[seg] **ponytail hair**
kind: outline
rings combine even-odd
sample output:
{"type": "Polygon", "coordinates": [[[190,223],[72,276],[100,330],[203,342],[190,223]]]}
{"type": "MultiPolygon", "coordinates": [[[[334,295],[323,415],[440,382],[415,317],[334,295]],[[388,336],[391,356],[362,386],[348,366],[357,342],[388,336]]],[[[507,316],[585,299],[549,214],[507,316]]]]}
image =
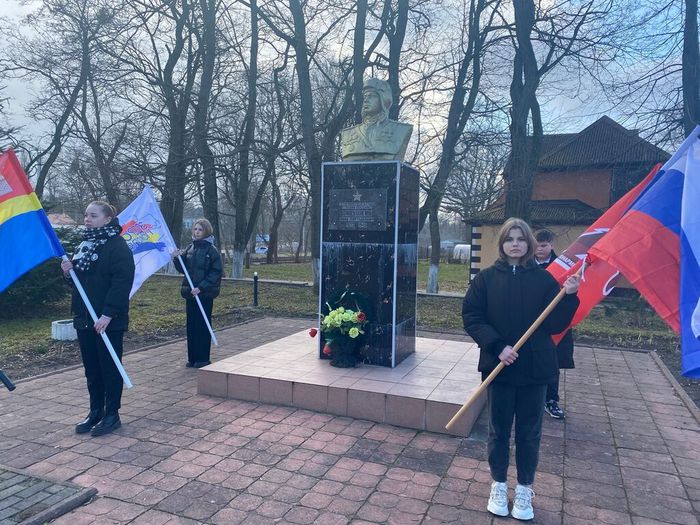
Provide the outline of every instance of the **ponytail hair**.
{"type": "Polygon", "coordinates": [[[105,201],[99,200],[91,201],[88,206],[95,205],[99,207],[105,216],[110,217],[114,220],[117,216],[117,212],[116,207],[109,203],[105,201]]]}

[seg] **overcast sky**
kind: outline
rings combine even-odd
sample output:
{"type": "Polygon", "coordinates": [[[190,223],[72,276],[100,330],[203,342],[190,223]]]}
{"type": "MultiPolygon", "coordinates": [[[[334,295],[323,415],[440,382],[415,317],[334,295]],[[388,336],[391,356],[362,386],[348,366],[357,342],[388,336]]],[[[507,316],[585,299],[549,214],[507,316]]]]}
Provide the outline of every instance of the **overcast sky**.
{"type": "MultiPolygon", "coordinates": [[[[600,97],[596,98],[592,97],[585,101],[578,100],[570,97],[559,97],[552,100],[541,100],[545,133],[562,133],[579,131],[605,113],[627,127],[634,128],[635,124],[630,118],[625,119],[620,113],[611,108],[610,103],[600,97]]],[[[25,114],[24,108],[31,96],[33,86],[17,81],[7,81],[4,96],[11,98],[6,107],[6,115],[11,120],[8,124],[25,126],[25,131],[29,131],[33,134],[41,134],[49,129],[40,126],[25,114]]],[[[41,3],[36,0],[0,0],[0,16],[15,21],[28,14],[41,3]]],[[[0,53],[5,45],[4,40],[0,39],[0,53]]]]}

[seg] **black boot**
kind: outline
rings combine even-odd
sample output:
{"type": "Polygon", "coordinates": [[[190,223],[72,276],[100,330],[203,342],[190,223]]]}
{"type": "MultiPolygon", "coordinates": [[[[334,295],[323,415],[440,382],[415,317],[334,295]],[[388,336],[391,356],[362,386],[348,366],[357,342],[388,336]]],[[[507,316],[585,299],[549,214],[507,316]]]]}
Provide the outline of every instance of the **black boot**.
{"type": "Polygon", "coordinates": [[[94,437],[108,434],[117,429],[121,426],[120,418],[118,414],[108,414],[96,425],[92,428],[91,435],[94,437]]]}
{"type": "Polygon", "coordinates": [[[76,434],[81,434],[90,432],[92,428],[102,420],[103,416],[103,412],[100,410],[90,410],[90,411],[86,418],[80,423],[76,425],[75,430],[76,434]]]}

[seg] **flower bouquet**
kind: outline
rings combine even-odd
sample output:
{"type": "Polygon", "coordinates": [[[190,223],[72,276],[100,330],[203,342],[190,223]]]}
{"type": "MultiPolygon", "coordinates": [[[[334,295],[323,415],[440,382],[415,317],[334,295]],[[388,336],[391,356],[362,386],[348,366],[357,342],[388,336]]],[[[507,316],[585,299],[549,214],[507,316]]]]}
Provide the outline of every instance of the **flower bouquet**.
{"type": "MultiPolygon", "coordinates": [[[[365,333],[363,328],[367,321],[367,316],[358,306],[356,310],[340,306],[332,310],[328,304],[330,310],[328,314],[321,316],[320,330],[324,333],[325,345],[322,353],[331,358],[331,366],[346,368],[356,366],[359,357],[361,342],[361,336],[365,333]]],[[[317,330],[313,329],[309,332],[312,337],[316,336],[317,330]]]]}

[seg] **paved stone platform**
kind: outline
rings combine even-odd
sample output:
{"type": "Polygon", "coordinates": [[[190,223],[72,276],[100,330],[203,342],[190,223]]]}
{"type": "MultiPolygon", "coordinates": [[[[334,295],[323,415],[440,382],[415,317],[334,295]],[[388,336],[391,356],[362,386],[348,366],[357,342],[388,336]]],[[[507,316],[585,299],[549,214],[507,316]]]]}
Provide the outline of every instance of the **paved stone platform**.
{"type": "MultiPolygon", "coordinates": [[[[73,425],[83,417],[88,405],[81,367],[17,384],[16,392],[0,391],[0,463],[58,480],[98,489],[98,497],[54,522],[68,525],[122,523],[157,525],[181,523],[274,523],[425,523],[501,524],[517,522],[491,517],[485,510],[490,481],[482,421],[477,423],[476,432],[466,439],[289,407],[214,398],[196,394],[196,371],[185,368],[185,343],[179,342],[127,355],[124,362],[136,387],[125,393],[122,411],[123,427],[114,434],[97,438],[73,434],[73,425]]],[[[649,354],[600,349],[576,348],[576,369],[563,373],[561,389],[567,420],[545,419],[535,502],[536,524],[697,524],[700,510],[700,426],[675,393],[672,385],[649,354]]],[[[213,350],[216,361],[308,328],[310,321],[273,318],[249,323],[219,333],[222,346],[213,350]]],[[[465,337],[439,337],[467,341],[465,337]]]]}
{"type": "MultiPolygon", "coordinates": [[[[334,368],[318,357],[318,340],[310,337],[307,330],[299,332],[211,364],[198,372],[198,393],[226,398],[296,407],[421,430],[448,433],[444,427],[481,383],[481,374],[476,370],[479,356],[478,347],[473,343],[421,337],[416,338],[416,351],[394,368],[360,364],[354,368],[334,368]]],[[[468,437],[474,423],[485,405],[487,395],[483,394],[455,424],[451,433],[468,437]]]]}

